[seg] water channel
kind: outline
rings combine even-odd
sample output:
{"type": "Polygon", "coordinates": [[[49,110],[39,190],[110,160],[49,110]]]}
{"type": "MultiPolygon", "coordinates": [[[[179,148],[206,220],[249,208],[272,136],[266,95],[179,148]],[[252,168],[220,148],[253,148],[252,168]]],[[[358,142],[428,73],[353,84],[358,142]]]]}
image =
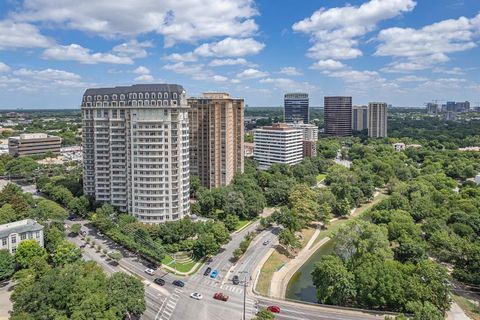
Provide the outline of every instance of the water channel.
{"type": "Polygon", "coordinates": [[[286,298],[308,302],[316,303],[316,290],[313,284],[312,279],[311,272],[313,271],[315,263],[319,261],[322,256],[330,254],[333,250],[334,244],[335,244],[334,240],[330,240],[318,249],[302,266],[295,274],[290,280],[287,289],[286,294],[286,298]]]}

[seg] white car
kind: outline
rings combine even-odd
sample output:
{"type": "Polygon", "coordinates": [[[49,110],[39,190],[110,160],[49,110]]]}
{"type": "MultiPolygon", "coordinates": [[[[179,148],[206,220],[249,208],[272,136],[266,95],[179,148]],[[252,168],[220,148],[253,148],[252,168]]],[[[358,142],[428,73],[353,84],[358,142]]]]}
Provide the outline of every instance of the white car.
{"type": "Polygon", "coordinates": [[[155,274],[155,270],[148,268],[146,270],[145,268],[145,273],[147,273],[149,275],[153,276],[155,274]]]}
{"type": "Polygon", "coordinates": [[[202,300],[203,298],[202,294],[195,292],[191,294],[190,297],[197,300],[202,300]]]}

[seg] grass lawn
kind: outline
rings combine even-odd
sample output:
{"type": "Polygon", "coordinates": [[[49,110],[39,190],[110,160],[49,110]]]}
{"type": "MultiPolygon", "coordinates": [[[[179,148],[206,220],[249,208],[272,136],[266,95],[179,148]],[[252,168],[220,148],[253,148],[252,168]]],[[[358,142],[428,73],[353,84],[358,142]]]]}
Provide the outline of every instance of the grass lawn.
{"type": "Polygon", "coordinates": [[[301,230],[302,238],[302,243],[301,241],[302,248],[306,246],[306,245],[313,235],[316,229],[317,228],[310,227],[301,230]]]}
{"type": "Polygon", "coordinates": [[[319,173],[316,177],[316,181],[319,182],[323,181],[326,177],[327,175],[322,173],[320,175],[319,173]]]}
{"type": "Polygon", "coordinates": [[[262,267],[256,286],[256,291],[261,294],[268,295],[272,278],[274,273],[283,265],[290,259],[276,251],[274,251],[270,256],[262,267]]]}
{"type": "Polygon", "coordinates": [[[162,260],[162,264],[167,265],[172,268],[175,268],[176,266],[176,270],[182,272],[189,272],[194,266],[197,262],[198,261],[194,260],[185,263],[181,263],[177,262],[176,264],[172,262],[173,260],[171,256],[167,255],[166,255],[164,259],[162,260]]]}
{"type": "Polygon", "coordinates": [[[240,220],[236,227],[235,231],[237,231],[244,227],[252,221],[253,220],[240,220]]]}
{"type": "Polygon", "coordinates": [[[460,307],[471,319],[476,320],[480,320],[480,307],[477,306],[473,303],[467,299],[460,296],[454,295],[453,296],[454,301],[460,306],[460,307]]]}

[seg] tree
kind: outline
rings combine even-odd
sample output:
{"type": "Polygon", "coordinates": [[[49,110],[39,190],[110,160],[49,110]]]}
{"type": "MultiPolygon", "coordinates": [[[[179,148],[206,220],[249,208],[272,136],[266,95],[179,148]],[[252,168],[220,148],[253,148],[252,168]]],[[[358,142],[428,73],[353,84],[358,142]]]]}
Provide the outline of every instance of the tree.
{"type": "Polygon", "coordinates": [[[86,217],[88,213],[88,211],[90,204],[88,198],[85,196],[82,196],[78,197],[72,198],[68,204],[69,209],[74,213],[82,217],[86,217]]]}
{"type": "Polygon", "coordinates": [[[240,248],[236,248],[233,252],[233,256],[235,260],[238,260],[243,254],[244,253],[242,249],[240,248]]]}
{"type": "Polygon", "coordinates": [[[0,208],[0,224],[5,224],[17,220],[16,213],[11,204],[7,203],[0,208]]]}
{"type": "Polygon", "coordinates": [[[414,301],[416,302],[411,302],[407,303],[407,307],[408,311],[414,314],[413,320],[443,320],[444,317],[441,311],[437,309],[434,305],[427,301],[423,303],[419,301],[414,301]]]}
{"type": "Polygon", "coordinates": [[[229,231],[235,231],[240,221],[238,217],[238,216],[230,214],[226,216],[224,220],[224,223],[226,227],[229,231]]]}
{"type": "Polygon", "coordinates": [[[71,233],[76,236],[80,234],[81,228],[82,227],[81,224],[76,223],[72,225],[70,231],[71,229],[71,233]]]}
{"type": "Polygon", "coordinates": [[[274,320],[275,318],[274,314],[268,310],[264,309],[258,313],[254,319],[255,320],[274,320]]]}
{"type": "Polygon", "coordinates": [[[116,262],[118,263],[123,257],[123,256],[120,252],[116,251],[112,251],[114,252],[111,252],[107,254],[109,258],[110,258],[116,262]]]}
{"type": "Polygon", "coordinates": [[[193,253],[197,258],[201,258],[205,256],[212,255],[216,254],[220,248],[220,246],[212,233],[204,233],[206,234],[201,234],[194,244],[192,249],[193,253]]]}
{"type": "Polygon", "coordinates": [[[322,303],[338,305],[346,305],[354,298],[356,293],[354,276],[345,266],[341,259],[336,256],[330,255],[326,255],[316,264],[312,272],[313,284],[315,285],[317,292],[317,299],[319,303],[322,303]]]}
{"type": "Polygon", "coordinates": [[[33,266],[36,260],[41,260],[46,261],[48,256],[46,250],[39,245],[35,240],[23,240],[18,246],[15,255],[15,259],[18,264],[21,268],[29,268],[33,266]]]}
{"type": "Polygon", "coordinates": [[[38,202],[37,206],[34,211],[35,218],[36,218],[42,221],[52,220],[55,221],[64,221],[68,217],[68,213],[61,206],[54,202],[46,199],[43,199],[38,202]]]}
{"type": "Polygon", "coordinates": [[[333,207],[333,211],[337,216],[344,217],[350,215],[350,204],[348,200],[344,198],[338,201],[336,201],[333,207]]]}
{"type": "Polygon", "coordinates": [[[299,248],[301,247],[301,243],[300,242],[292,231],[288,229],[283,229],[279,235],[278,237],[279,239],[279,243],[286,247],[288,249],[287,250],[295,248],[299,248]]]}
{"type": "Polygon", "coordinates": [[[146,309],[146,305],[144,295],[144,285],[140,280],[133,276],[128,275],[122,272],[116,272],[109,278],[107,283],[108,301],[108,305],[116,310],[118,317],[123,318],[127,315],[130,316],[140,316],[146,309]]]}
{"type": "Polygon", "coordinates": [[[53,257],[53,261],[56,266],[62,266],[66,264],[73,263],[81,259],[82,255],[81,250],[73,244],[65,240],[59,244],[56,248],[53,257]]]}
{"type": "Polygon", "coordinates": [[[226,215],[235,215],[239,217],[244,217],[245,203],[244,197],[242,193],[237,191],[231,190],[226,195],[225,199],[225,203],[222,209],[226,215]]]}
{"type": "Polygon", "coordinates": [[[1,250],[0,251],[0,281],[10,278],[13,274],[15,270],[15,260],[8,250],[4,249],[3,249],[1,250]]]}
{"type": "Polygon", "coordinates": [[[231,238],[227,228],[225,227],[224,223],[220,222],[215,222],[212,226],[210,231],[214,236],[217,242],[221,244],[223,244],[228,243],[228,242],[231,238]]]}
{"type": "Polygon", "coordinates": [[[53,225],[48,228],[44,229],[45,248],[46,248],[49,253],[53,253],[58,245],[64,240],[65,236],[65,234],[63,230],[61,230],[56,226],[53,225]]]}
{"type": "Polygon", "coordinates": [[[190,175],[190,196],[192,197],[196,197],[197,192],[199,191],[202,186],[201,187],[201,182],[198,176],[192,175],[190,175]]]}

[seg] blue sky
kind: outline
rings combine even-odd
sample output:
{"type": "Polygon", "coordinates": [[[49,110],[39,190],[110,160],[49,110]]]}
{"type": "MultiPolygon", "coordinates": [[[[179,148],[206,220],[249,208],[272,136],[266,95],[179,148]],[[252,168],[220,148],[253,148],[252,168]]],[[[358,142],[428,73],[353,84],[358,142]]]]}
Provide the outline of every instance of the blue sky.
{"type": "Polygon", "coordinates": [[[354,104],[364,104],[370,101],[385,101],[395,106],[420,106],[433,99],[444,100],[470,101],[476,106],[480,100],[480,0],[353,0],[348,2],[333,0],[189,0],[1,0],[0,5],[0,108],[73,108],[79,105],[83,91],[88,87],[123,85],[135,83],[163,82],[183,84],[189,95],[198,95],[205,91],[226,91],[237,97],[244,97],[249,106],[277,106],[282,104],[283,94],[290,91],[304,91],[310,93],[311,106],[322,106],[324,95],[352,95],[354,104]]]}

